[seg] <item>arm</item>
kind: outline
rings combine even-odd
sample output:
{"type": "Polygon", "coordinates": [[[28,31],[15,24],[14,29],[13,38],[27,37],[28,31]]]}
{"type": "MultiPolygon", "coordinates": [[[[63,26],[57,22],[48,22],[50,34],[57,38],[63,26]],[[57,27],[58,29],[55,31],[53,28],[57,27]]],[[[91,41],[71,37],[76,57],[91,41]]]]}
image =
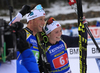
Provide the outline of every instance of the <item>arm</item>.
{"type": "MultiPolygon", "coordinates": [[[[75,37],[64,35],[61,36],[61,37],[65,43],[66,43],[68,48],[71,47],[79,47],[79,37],[77,37],[79,36],[75,37]]],[[[87,39],[87,31],[85,32],[86,36],[85,36],[87,39]]]]}
{"type": "Polygon", "coordinates": [[[11,25],[11,24],[16,22],[20,22],[21,18],[22,20],[22,15],[23,14],[19,13],[12,19],[14,20],[10,21],[9,25],[11,25]]]}
{"type": "Polygon", "coordinates": [[[66,43],[68,48],[71,47],[79,47],[79,43],[78,45],[79,41],[79,37],[73,37],[65,35],[62,35],[61,37],[65,43],[66,43]]]}
{"type": "Polygon", "coordinates": [[[17,73],[29,73],[27,69],[17,61],[17,73]]]}
{"type": "Polygon", "coordinates": [[[17,73],[41,73],[39,72],[38,63],[37,65],[36,60],[34,56],[32,51],[30,50],[32,49],[26,49],[26,50],[22,52],[21,57],[22,55],[22,64],[19,64],[18,60],[17,63],[17,73]],[[26,55],[26,53],[27,53],[27,54],[26,55]]]}
{"type": "MultiPolygon", "coordinates": [[[[74,37],[63,35],[61,37],[63,40],[67,45],[67,47],[79,47],[79,37],[74,37]]],[[[83,24],[87,24],[87,22],[84,16],[83,18],[83,24]]],[[[85,37],[87,40],[87,30],[85,33],[85,37]]]]}
{"type": "Polygon", "coordinates": [[[30,6],[26,5],[24,5],[20,11],[18,13],[9,24],[10,25],[13,23],[17,22],[21,22],[20,21],[24,15],[30,12],[30,6]]]}
{"type": "Polygon", "coordinates": [[[21,57],[22,55],[22,64],[29,72],[30,73],[39,73],[39,70],[38,65],[36,61],[35,56],[34,56],[32,51],[30,50],[32,49],[26,49],[26,50],[22,52],[21,57]]]}

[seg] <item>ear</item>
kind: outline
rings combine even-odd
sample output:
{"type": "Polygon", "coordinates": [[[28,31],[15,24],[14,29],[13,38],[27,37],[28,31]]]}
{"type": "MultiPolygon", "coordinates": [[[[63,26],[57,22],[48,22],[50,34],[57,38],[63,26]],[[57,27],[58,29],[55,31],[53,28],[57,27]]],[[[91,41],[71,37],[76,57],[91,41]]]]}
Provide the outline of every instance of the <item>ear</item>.
{"type": "Polygon", "coordinates": [[[50,34],[47,34],[47,37],[50,37],[50,34]]]}
{"type": "Polygon", "coordinates": [[[31,21],[30,19],[28,23],[31,23],[31,21]]]}

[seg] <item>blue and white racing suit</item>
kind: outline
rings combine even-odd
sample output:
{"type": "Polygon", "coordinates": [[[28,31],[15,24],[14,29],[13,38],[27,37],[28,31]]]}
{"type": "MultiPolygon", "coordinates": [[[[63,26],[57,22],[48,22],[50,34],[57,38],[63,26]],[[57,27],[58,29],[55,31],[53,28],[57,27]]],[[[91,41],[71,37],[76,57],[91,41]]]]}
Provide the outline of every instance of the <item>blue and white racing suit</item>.
{"type": "Polygon", "coordinates": [[[61,40],[54,45],[48,45],[46,49],[46,51],[47,61],[50,63],[51,67],[51,71],[52,69],[51,73],[66,73],[64,72],[69,73],[71,73],[69,62],[68,58],[68,54],[66,44],[65,45],[64,41],[61,40]]]}

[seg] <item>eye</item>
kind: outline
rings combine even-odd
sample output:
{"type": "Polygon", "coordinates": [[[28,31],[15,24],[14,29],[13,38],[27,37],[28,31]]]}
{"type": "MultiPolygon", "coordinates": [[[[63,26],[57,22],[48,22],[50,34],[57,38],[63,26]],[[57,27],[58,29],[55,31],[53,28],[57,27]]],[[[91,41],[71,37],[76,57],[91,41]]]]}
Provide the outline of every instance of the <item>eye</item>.
{"type": "Polygon", "coordinates": [[[62,32],[62,30],[59,31],[62,32]]]}
{"type": "Polygon", "coordinates": [[[42,18],[39,19],[42,20],[42,18]]]}
{"type": "Polygon", "coordinates": [[[46,19],[43,20],[46,21],[46,19]]]}
{"type": "Polygon", "coordinates": [[[57,33],[58,33],[58,31],[54,32],[57,33]]]}
{"type": "Polygon", "coordinates": [[[41,18],[40,19],[40,20],[45,21],[45,19],[41,18]]]}

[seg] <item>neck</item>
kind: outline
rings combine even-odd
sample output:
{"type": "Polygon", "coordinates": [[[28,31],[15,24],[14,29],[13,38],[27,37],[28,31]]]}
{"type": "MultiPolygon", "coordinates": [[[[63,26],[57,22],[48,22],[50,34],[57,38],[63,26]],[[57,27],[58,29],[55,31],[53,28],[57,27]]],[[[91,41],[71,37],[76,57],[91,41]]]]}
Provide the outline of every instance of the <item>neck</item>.
{"type": "Polygon", "coordinates": [[[52,44],[56,44],[56,41],[50,40],[48,41],[52,44]]]}
{"type": "Polygon", "coordinates": [[[38,33],[33,30],[35,29],[33,29],[28,25],[26,26],[32,31],[34,36],[38,33]]]}

